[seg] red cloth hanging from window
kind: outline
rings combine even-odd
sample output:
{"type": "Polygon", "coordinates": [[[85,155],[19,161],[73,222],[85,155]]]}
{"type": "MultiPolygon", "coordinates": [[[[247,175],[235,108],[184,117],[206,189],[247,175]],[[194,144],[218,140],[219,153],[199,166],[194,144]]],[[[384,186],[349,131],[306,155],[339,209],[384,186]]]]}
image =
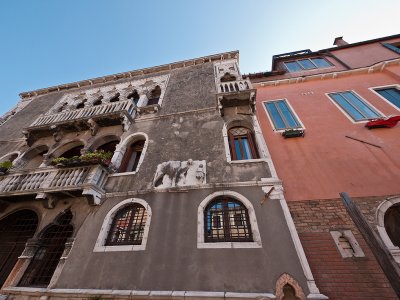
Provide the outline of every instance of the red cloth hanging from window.
{"type": "Polygon", "coordinates": [[[385,119],[381,119],[373,120],[367,123],[366,123],[365,127],[369,128],[367,129],[380,128],[391,128],[395,126],[396,126],[397,122],[400,121],[400,116],[392,116],[392,117],[385,119]]]}

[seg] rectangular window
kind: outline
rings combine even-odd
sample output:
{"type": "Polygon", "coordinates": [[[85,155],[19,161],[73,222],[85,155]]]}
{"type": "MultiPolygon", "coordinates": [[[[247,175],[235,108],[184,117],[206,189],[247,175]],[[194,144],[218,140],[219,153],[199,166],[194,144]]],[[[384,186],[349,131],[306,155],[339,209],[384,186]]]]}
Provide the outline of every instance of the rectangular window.
{"type": "Polygon", "coordinates": [[[290,72],[294,72],[313,69],[324,68],[330,67],[331,65],[328,61],[321,57],[316,57],[318,58],[311,58],[296,60],[297,61],[284,62],[284,64],[289,71],[290,72]]]}
{"type": "Polygon", "coordinates": [[[396,88],[385,88],[383,89],[376,89],[375,91],[394,105],[398,108],[400,108],[400,90],[399,90],[396,88]]]}
{"type": "Polygon", "coordinates": [[[264,102],[265,107],[274,125],[276,130],[281,130],[293,128],[301,128],[301,125],[285,100],[278,100],[274,101],[264,102]]]}
{"type": "Polygon", "coordinates": [[[329,97],[343,109],[353,120],[358,121],[373,119],[381,117],[381,115],[372,107],[354,93],[350,91],[345,92],[331,93],[330,92],[329,97]]]}
{"type": "Polygon", "coordinates": [[[400,54],[400,43],[392,43],[394,44],[388,43],[383,43],[383,46],[399,54],[400,54]]]}

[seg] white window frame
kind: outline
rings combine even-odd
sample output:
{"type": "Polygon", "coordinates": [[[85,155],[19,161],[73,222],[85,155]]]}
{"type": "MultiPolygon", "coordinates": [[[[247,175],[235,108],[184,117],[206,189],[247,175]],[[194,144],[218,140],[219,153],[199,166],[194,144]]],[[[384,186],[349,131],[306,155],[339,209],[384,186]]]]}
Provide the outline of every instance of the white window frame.
{"type": "Polygon", "coordinates": [[[146,248],[152,214],[151,208],[146,201],[138,198],[131,198],[123,201],[114,206],[107,214],[104,220],[94,248],[92,252],[102,252],[125,251],[144,251],[146,248]],[[105,244],[111,227],[115,216],[120,210],[129,205],[135,203],[142,205],[145,209],[147,214],[147,218],[144,230],[142,241],[141,245],[122,245],[106,246],[105,244]]]}
{"type": "Polygon", "coordinates": [[[330,231],[332,237],[338,250],[343,258],[356,257],[365,257],[365,255],[361,248],[359,244],[356,240],[351,230],[345,230],[341,231],[330,231]],[[344,249],[342,247],[340,241],[339,242],[340,237],[344,237],[349,243],[354,251],[353,255],[349,253],[344,249]]]}
{"type": "Polygon", "coordinates": [[[371,91],[381,99],[383,100],[398,111],[400,111],[400,107],[398,107],[392,103],[384,97],[379,94],[376,90],[383,89],[394,88],[400,91],[400,85],[398,84],[392,84],[390,85],[380,86],[374,87],[370,87],[369,90],[371,91]]]}
{"type": "Polygon", "coordinates": [[[135,171],[127,172],[120,172],[109,175],[109,177],[126,176],[135,174],[139,171],[140,167],[144,160],[145,155],[149,144],[149,139],[147,134],[143,132],[138,132],[128,136],[122,140],[117,146],[113,156],[111,160],[111,164],[115,166],[118,170],[119,169],[125,154],[129,145],[133,143],[140,138],[145,138],[145,142],[143,148],[137,167],[135,171]]]}
{"type": "Polygon", "coordinates": [[[300,72],[314,70],[319,69],[323,69],[330,68],[334,66],[331,62],[324,57],[309,57],[305,58],[301,58],[293,60],[288,61],[284,61],[283,64],[290,74],[291,73],[300,72]],[[320,59],[321,58],[325,60],[330,66],[326,67],[319,67],[311,60],[316,58],[320,59]],[[315,67],[315,68],[310,69],[306,69],[302,67],[302,65],[298,62],[301,60],[306,60],[306,59],[310,61],[315,67]],[[290,62],[295,62],[300,66],[301,70],[296,71],[292,71],[287,67],[286,63],[292,63],[290,62]]]}
{"type": "Polygon", "coordinates": [[[386,117],[385,115],[368,101],[365,99],[359,94],[354,90],[343,90],[341,91],[333,91],[326,93],[325,94],[328,99],[345,115],[348,120],[349,120],[354,124],[359,124],[366,123],[372,120],[372,119],[363,120],[357,121],[353,119],[349,113],[345,110],[334,100],[328,95],[330,94],[340,93],[351,92],[353,93],[368,106],[372,109],[376,111],[380,116],[376,118],[382,117],[382,118],[386,117]]]}
{"type": "Polygon", "coordinates": [[[279,99],[267,100],[262,101],[262,105],[270,123],[273,130],[275,132],[281,133],[289,129],[294,129],[305,130],[306,128],[299,117],[290,103],[287,98],[277,98],[279,99]],[[295,117],[298,122],[299,122],[300,126],[300,127],[291,128],[279,129],[276,128],[274,122],[267,109],[265,103],[281,101],[285,101],[291,111],[291,112],[295,117]]]}
{"type": "Polygon", "coordinates": [[[198,226],[197,235],[197,248],[200,249],[233,248],[262,248],[261,238],[256,218],[255,211],[251,202],[247,198],[240,194],[233,191],[226,190],[222,191],[215,192],[207,196],[200,204],[198,208],[198,218],[197,222],[198,226]],[[204,215],[205,209],[210,202],[220,196],[227,196],[237,200],[241,202],[246,208],[248,212],[249,220],[252,232],[253,242],[205,242],[204,221],[204,215]]]}

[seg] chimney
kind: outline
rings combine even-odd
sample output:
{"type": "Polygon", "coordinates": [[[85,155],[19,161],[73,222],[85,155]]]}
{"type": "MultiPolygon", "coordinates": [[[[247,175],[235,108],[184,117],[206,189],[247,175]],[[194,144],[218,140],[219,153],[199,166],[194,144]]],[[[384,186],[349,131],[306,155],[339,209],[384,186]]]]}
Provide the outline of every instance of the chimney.
{"type": "Polygon", "coordinates": [[[336,37],[334,41],[333,45],[340,46],[346,45],[348,44],[347,42],[343,40],[343,36],[341,37],[336,37]]]}

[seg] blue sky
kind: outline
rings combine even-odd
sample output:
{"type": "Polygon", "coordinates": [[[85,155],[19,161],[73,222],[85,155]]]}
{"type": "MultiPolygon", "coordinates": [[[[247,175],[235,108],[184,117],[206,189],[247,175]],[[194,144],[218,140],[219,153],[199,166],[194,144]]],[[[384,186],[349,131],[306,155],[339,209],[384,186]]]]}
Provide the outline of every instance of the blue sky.
{"type": "Polygon", "coordinates": [[[263,0],[231,1],[219,0],[144,0],[140,1],[128,0],[65,0],[12,0],[0,2],[0,115],[12,108],[18,101],[20,92],[147,67],[233,50],[240,50],[241,71],[245,73],[263,71],[270,69],[272,55],[309,48],[315,50],[331,47],[335,37],[342,35],[347,42],[356,42],[400,33],[400,0],[339,0],[333,1],[263,0]]]}

